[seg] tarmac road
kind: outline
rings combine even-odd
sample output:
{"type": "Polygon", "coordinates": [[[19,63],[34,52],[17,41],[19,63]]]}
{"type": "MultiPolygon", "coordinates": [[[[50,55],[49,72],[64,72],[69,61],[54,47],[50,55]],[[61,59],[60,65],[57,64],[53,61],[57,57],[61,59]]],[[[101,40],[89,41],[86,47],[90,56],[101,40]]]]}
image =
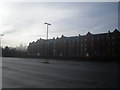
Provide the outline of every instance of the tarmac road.
{"type": "Polygon", "coordinates": [[[48,60],[51,62],[48,64],[44,64],[43,61],[45,60],[41,59],[15,58],[3,58],[2,63],[2,87],[5,88],[117,88],[118,86],[118,64],[114,62],[98,62],[80,61],[72,61],[54,60],[48,60]]]}

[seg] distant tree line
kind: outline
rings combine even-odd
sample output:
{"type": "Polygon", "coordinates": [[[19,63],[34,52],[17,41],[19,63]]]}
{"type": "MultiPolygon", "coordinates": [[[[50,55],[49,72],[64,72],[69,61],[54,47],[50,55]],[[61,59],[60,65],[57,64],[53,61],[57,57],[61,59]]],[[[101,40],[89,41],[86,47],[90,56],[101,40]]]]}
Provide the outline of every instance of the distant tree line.
{"type": "Polygon", "coordinates": [[[2,48],[2,56],[5,57],[27,57],[28,55],[27,56],[27,51],[25,50],[19,50],[19,49],[6,46],[5,48],[2,48]]]}

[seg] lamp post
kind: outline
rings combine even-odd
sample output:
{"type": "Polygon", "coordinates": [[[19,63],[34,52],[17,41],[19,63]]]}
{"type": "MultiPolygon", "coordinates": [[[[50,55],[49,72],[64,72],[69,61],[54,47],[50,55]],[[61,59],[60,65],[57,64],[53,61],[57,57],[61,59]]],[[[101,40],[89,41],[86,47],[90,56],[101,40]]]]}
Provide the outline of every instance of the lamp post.
{"type": "Polygon", "coordinates": [[[2,36],[5,36],[2,34],[0,34],[1,38],[0,36],[0,58],[2,61],[2,45],[1,44],[2,40],[2,36]]]}
{"type": "Polygon", "coordinates": [[[43,23],[47,25],[47,34],[46,41],[47,39],[46,47],[46,51],[45,49],[46,55],[46,59],[44,63],[49,63],[47,58],[48,54],[47,56],[48,44],[48,26],[52,24],[49,23],[43,23]]]}
{"type": "Polygon", "coordinates": [[[2,40],[2,36],[5,36],[2,34],[0,34],[0,89],[2,89],[2,47],[1,42],[2,40]]]}

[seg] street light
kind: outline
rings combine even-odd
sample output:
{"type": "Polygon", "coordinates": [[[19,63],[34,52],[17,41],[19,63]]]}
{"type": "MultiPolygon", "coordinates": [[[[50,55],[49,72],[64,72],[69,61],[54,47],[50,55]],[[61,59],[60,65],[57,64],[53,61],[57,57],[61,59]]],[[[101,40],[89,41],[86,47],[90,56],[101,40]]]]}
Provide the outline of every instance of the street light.
{"type": "Polygon", "coordinates": [[[46,61],[43,63],[49,63],[47,59],[47,55],[48,45],[48,26],[52,24],[49,23],[43,23],[47,25],[47,38],[46,36],[47,41],[46,48],[45,53],[46,51],[46,61]]]}
{"type": "Polygon", "coordinates": [[[2,36],[5,36],[2,34],[0,34],[0,89],[2,89],[2,45],[1,47],[2,36]]]}
{"type": "Polygon", "coordinates": [[[1,38],[0,36],[0,59],[2,59],[2,48],[1,44],[2,40],[2,36],[5,36],[2,34],[0,34],[1,38]]]}
{"type": "Polygon", "coordinates": [[[47,41],[48,39],[48,26],[52,24],[47,23],[43,23],[47,25],[47,41]]]}

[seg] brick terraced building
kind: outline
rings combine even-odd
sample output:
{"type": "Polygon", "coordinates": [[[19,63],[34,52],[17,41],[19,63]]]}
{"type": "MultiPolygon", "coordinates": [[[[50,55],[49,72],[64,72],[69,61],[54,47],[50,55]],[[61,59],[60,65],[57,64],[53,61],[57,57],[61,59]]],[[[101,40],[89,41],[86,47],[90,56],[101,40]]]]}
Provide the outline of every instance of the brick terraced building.
{"type": "Polygon", "coordinates": [[[47,40],[41,38],[35,42],[29,43],[29,45],[27,49],[28,50],[28,54],[33,57],[38,57],[45,58],[43,57],[56,58],[81,58],[104,57],[120,57],[120,32],[116,29],[112,32],[108,31],[108,33],[95,34],[91,34],[89,31],[86,35],[82,35],[71,37],[67,37],[63,35],[59,38],[57,36],[56,40],[55,38],[47,40]]]}

